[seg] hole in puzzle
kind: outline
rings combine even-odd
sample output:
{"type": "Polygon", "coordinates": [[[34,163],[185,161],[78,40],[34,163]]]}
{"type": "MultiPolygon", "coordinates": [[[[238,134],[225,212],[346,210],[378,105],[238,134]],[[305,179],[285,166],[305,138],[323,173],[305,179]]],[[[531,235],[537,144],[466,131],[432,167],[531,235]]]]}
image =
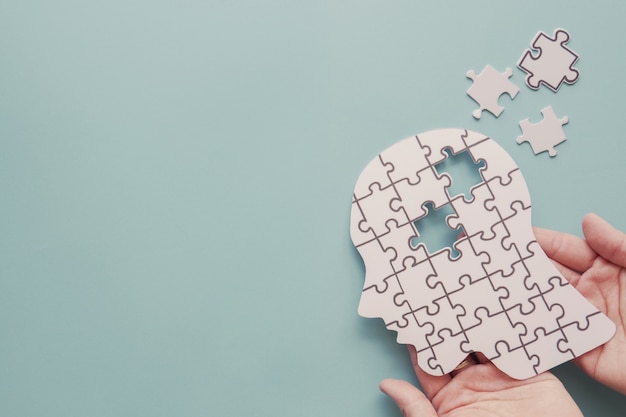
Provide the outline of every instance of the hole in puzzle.
{"type": "Polygon", "coordinates": [[[463,151],[456,155],[451,154],[448,148],[443,151],[448,155],[447,159],[434,166],[439,176],[446,172],[452,180],[452,184],[448,189],[448,193],[451,198],[463,194],[468,202],[472,197],[470,191],[471,187],[484,182],[479,170],[485,166],[485,162],[482,160],[476,163],[468,151],[463,151]]]}
{"type": "Polygon", "coordinates": [[[449,227],[446,221],[446,217],[455,213],[451,205],[447,204],[436,210],[431,203],[427,203],[424,206],[429,214],[413,222],[420,236],[412,238],[410,242],[412,248],[416,248],[421,243],[425,244],[427,251],[432,254],[442,249],[447,248],[451,248],[451,255],[454,259],[460,255],[453,246],[461,233],[461,229],[453,229],[449,227]]]}
{"type": "MultiPolygon", "coordinates": [[[[452,257],[456,258],[461,255],[453,246],[461,235],[463,228],[451,229],[445,220],[450,214],[454,216],[455,212],[451,204],[447,204],[436,210],[431,203],[426,203],[424,206],[428,212],[426,216],[415,221],[414,224],[420,236],[412,238],[410,242],[412,248],[416,248],[420,243],[424,243],[429,253],[433,253],[445,248],[450,248],[452,257]]],[[[486,165],[483,161],[475,163],[468,151],[463,151],[456,155],[452,154],[449,149],[444,149],[448,156],[445,160],[434,166],[439,176],[446,172],[452,180],[452,185],[447,189],[450,199],[462,194],[467,201],[473,197],[470,191],[472,187],[484,182],[479,170],[486,165]]]]}

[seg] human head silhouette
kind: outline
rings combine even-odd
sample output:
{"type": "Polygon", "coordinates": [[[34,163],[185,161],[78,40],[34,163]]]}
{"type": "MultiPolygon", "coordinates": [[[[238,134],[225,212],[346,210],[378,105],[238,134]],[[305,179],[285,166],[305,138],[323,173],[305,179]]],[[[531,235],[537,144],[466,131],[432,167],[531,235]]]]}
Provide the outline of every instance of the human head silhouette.
{"type": "Polygon", "coordinates": [[[460,129],[439,129],[400,141],[374,158],[361,173],[354,189],[350,228],[352,240],[365,264],[366,276],[358,311],[363,317],[381,317],[388,329],[397,331],[397,342],[416,346],[419,366],[432,375],[449,374],[470,352],[481,352],[500,369],[514,378],[525,379],[588,351],[610,339],[615,331],[615,325],[568,284],[537,244],[532,230],[530,195],[519,168],[505,150],[490,138],[479,133],[460,129]],[[446,206],[454,212],[446,219],[449,228],[462,230],[462,236],[450,247],[430,252],[424,243],[413,244],[421,237],[417,221],[429,215],[429,207],[437,209],[446,206]],[[471,198],[449,194],[453,179],[437,167],[451,154],[456,155],[467,151],[474,162],[484,161],[480,172],[481,182],[471,188],[471,198]]]}

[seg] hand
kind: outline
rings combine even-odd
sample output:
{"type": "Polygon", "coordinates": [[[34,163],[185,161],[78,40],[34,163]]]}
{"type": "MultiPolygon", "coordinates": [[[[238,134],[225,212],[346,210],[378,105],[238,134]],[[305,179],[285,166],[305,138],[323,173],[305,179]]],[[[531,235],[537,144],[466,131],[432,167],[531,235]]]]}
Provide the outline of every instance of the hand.
{"type": "Polygon", "coordinates": [[[583,218],[582,228],[585,239],[563,233],[537,228],[534,232],[538,242],[560,271],[572,285],[596,307],[606,314],[617,326],[616,335],[608,342],[574,360],[585,372],[598,381],[626,395],[626,366],[622,360],[626,355],[626,234],[619,231],[595,214],[589,214],[583,218]]]}
{"type": "Polygon", "coordinates": [[[413,367],[426,395],[406,381],[387,379],[382,381],[380,385],[381,390],[388,395],[397,403],[405,417],[526,417],[530,416],[535,417],[582,417],[582,414],[559,380],[548,371],[523,381],[515,380],[503,373],[490,363],[477,364],[466,367],[453,377],[449,375],[439,376],[432,376],[421,370],[417,364],[415,348],[409,346],[413,367]]]}

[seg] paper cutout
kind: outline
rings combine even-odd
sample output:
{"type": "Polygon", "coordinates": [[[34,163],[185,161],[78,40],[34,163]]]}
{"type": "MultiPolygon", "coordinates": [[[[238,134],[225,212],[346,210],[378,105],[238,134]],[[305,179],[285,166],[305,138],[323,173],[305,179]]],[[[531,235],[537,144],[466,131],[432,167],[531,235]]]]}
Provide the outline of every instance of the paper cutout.
{"type": "Polygon", "coordinates": [[[562,127],[570,121],[567,116],[559,119],[556,115],[552,107],[548,106],[542,110],[543,120],[536,124],[531,123],[528,119],[523,119],[519,124],[523,134],[517,138],[517,143],[520,144],[524,142],[530,143],[534,153],[538,154],[547,150],[551,157],[557,156],[557,151],[553,148],[567,139],[562,127]]]}
{"type": "Polygon", "coordinates": [[[535,240],[530,219],[530,196],[520,171],[508,154],[494,141],[479,133],[458,129],[433,130],[404,140],[384,151],[369,163],[358,179],[352,201],[351,238],[365,262],[366,276],[358,311],[363,317],[381,317],[388,329],[397,331],[397,342],[415,345],[419,366],[430,375],[448,374],[471,352],[481,352],[499,368],[513,378],[525,379],[565,362],[608,341],[615,333],[615,325],[570,285],[552,264],[535,240]],[[456,214],[447,218],[449,226],[461,226],[466,235],[453,243],[460,256],[453,258],[449,247],[430,254],[424,245],[411,246],[411,240],[420,233],[414,222],[428,214],[426,202],[437,208],[450,205],[456,214]],[[472,200],[449,194],[450,177],[447,173],[437,174],[436,165],[447,158],[446,148],[454,155],[467,150],[475,162],[484,161],[485,166],[479,171],[483,181],[471,189],[472,200]]]}
{"type": "Polygon", "coordinates": [[[472,113],[473,118],[480,119],[483,110],[487,110],[497,117],[501,114],[504,109],[498,102],[500,96],[506,93],[513,99],[519,91],[519,88],[508,79],[513,75],[511,68],[506,68],[505,73],[501,73],[488,64],[478,76],[472,69],[466,73],[467,77],[473,80],[472,86],[467,90],[467,94],[481,106],[472,113]]]}
{"type": "Polygon", "coordinates": [[[563,83],[572,84],[578,80],[579,76],[579,71],[573,67],[580,56],[566,46],[570,38],[569,33],[563,29],[556,29],[552,38],[543,32],[539,32],[532,41],[531,45],[533,49],[527,49],[518,62],[517,66],[528,74],[525,79],[526,86],[534,90],[539,89],[540,85],[544,85],[556,93],[563,83]],[[534,49],[537,55],[532,55],[534,49]]]}

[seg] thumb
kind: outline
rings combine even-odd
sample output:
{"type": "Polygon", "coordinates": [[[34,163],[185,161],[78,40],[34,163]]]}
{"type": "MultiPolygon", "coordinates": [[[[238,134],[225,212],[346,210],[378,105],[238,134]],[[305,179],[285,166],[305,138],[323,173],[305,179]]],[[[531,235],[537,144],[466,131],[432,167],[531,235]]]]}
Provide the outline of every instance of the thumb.
{"type": "Polygon", "coordinates": [[[380,390],[394,400],[405,417],[437,417],[437,413],[431,403],[423,393],[417,388],[406,381],[393,379],[385,379],[380,384],[380,390]]]}

